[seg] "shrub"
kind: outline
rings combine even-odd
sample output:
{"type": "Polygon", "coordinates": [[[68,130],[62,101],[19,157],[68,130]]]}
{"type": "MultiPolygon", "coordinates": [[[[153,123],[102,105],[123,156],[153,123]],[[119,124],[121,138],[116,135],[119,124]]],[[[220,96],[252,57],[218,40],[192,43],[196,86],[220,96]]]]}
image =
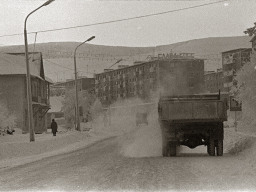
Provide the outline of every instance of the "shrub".
{"type": "Polygon", "coordinates": [[[247,63],[242,67],[240,71],[238,71],[236,75],[235,80],[237,82],[237,86],[233,88],[232,92],[235,94],[237,100],[241,101],[242,103],[242,107],[243,115],[242,119],[241,124],[244,130],[256,132],[255,128],[256,124],[256,118],[255,120],[256,112],[256,80],[255,82],[256,76],[256,59],[255,55],[252,55],[251,60],[251,61],[247,63]]]}
{"type": "Polygon", "coordinates": [[[16,123],[16,116],[12,113],[9,112],[5,104],[4,103],[0,103],[0,128],[3,130],[7,128],[8,126],[10,129],[14,129],[15,128],[17,124],[16,123]]]}

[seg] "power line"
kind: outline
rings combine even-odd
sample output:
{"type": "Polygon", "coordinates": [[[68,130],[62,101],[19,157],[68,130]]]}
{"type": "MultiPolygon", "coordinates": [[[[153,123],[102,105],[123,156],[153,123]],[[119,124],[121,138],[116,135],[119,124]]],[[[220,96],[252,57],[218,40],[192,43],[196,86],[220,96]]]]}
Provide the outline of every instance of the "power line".
{"type": "MultiPolygon", "coordinates": [[[[139,16],[126,18],[122,19],[113,20],[111,21],[101,22],[90,24],[75,26],[71,27],[59,28],[54,29],[44,30],[33,32],[26,33],[28,34],[37,33],[41,33],[57,31],[72,29],[86,27],[100,25],[113,23],[125,21],[138,19],[155,16],[181,11],[186,10],[197,8],[210,5],[216,4],[228,1],[229,0],[219,0],[221,1],[216,1],[214,2],[197,5],[179,9],[171,10],[163,12],[156,13],[139,16]]],[[[17,33],[19,34],[14,34],[4,35],[0,36],[0,38],[3,37],[12,36],[23,35],[23,33],[17,33]]]]}
{"type": "MultiPolygon", "coordinates": [[[[68,67],[62,66],[62,65],[51,61],[47,59],[43,59],[50,63],[54,65],[56,65],[62,68],[68,69],[66,71],[70,70],[73,71],[75,70],[73,69],[68,67]]],[[[95,73],[84,71],[86,70],[80,70],[77,72],[83,72],[91,74],[95,74],[95,73]]],[[[50,73],[48,74],[53,74],[51,73],[50,73]]],[[[53,73],[55,73],[54,71],[53,73]]]]}
{"type": "MultiPolygon", "coordinates": [[[[49,30],[43,30],[37,32],[41,32],[39,33],[55,31],[64,30],[78,28],[92,26],[106,24],[120,22],[130,20],[138,19],[148,17],[161,15],[176,12],[191,9],[200,7],[210,5],[219,3],[227,1],[228,0],[220,0],[222,1],[218,1],[210,3],[203,4],[189,7],[173,10],[162,12],[151,14],[144,15],[140,16],[133,17],[122,19],[115,20],[103,22],[100,22],[92,24],[83,25],[71,27],[62,28],[58,28],[49,30]]],[[[36,32],[31,32],[34,33],[36,32]]]]}
{"type": "MultiPolygon", "coordinates": [[[[2,37],[6,37],[15,36],[24,35],[24,33],[18,33],[14,34],[4,35],[0,36],[0,39],[2,37]]],[[[32,34],[36,32],[30,32],[26,34],[32,34]]]]}
{"type": "Polygon", "coordinates": [[[74,69],[60,65],[60,64],[53,62],[47,59],[43,59],[47,61],[47,62],[51,62],[49,63],[56,65],[60,67],[65,68],[69,70],[74,70],[74,69]]]}

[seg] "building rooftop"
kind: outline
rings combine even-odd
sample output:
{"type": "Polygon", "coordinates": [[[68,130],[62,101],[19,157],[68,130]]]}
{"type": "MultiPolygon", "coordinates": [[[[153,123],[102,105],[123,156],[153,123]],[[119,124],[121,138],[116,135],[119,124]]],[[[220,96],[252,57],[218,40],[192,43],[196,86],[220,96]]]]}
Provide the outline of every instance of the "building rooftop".
{"type": "Polygon", "coordinates": [[[45,75],[45,80],[51,84],[55,83],[53,81],[53,80],[46,76],[45,75]]]}
{"type": "MultiPolygon", "coordinates": [[[[24,55],[17,55],[2,53],[0,53],[0,75],[25,75],[27,74],[27,70],[26,66],[25,57],[24,55]]],[[[31,75],[37,77],[45,79],[44,78],[44,72],[42,58],[41,53],[37,53],[33,54],[30,54],[29,57],[30,69],[30,73],[31,75]]]]}
{"type": "Polygon", "coordinates": [[[237,49],[229,50],[221,53],[226,53],[240,51],[246,51],[244,52],[249,51],[251,51],[253,49],[251,48],[241,48],[237,49]]]}
{"type": "Polygon", "coordinates": [[[182,58],[176,58],[164,60],[165,59],[159,59],[147,61],[138,61],[140,62],[134,65],[127,65],[127,67],[124,67],[116,69],[110,71],[106,71],[99,73],[98,73],[94,75],[98,75],[106,73],[106,74],[109,73],[113,72],[114,71],[119,71],[124,69],[133,68],[135,66],[140,66],[147,63],[152,63],[158,61],[160,62],[165,61],[170,61],[185,60],[204,60],[206,59],[194,58],[195,57],[191,58],[186,57],[182,58]]]}

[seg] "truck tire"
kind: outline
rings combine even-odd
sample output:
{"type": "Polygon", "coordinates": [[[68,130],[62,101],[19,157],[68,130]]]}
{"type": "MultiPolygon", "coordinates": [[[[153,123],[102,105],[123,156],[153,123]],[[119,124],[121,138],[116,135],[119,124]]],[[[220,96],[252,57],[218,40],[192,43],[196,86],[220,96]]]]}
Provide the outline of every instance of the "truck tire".
{"type": "Polygon", "coordinates": [[[166,135],[162,134],[162,155],[163,157],[167,157],[168,155],[168,144],[167,140],[166,135]]]}
{"type": "Polygon", "coordinates": [[[215,156],[215,143],[213,139],[209,139],[209,142],[207,146],[207,151],[210,156],[215,156]]]}
{"type": "Polygon", "coordinates": [[[169,144],[169,156],[176,156],[176,144],[169,144]]]}
{"type": "Polygon", "coordinates": [[[168,140],[167,136],[168,138],[168,133],[169,123],[167,121],[163,121],[159,120],[160,125],[162,133],[162,155],[163,157],[167,157],[168,155],[168,140]]]}
{"type": "Polygon", "coordinates": [[[166,142],[163,141],[162,146],[162,155],[163,157],[167,157],[168,155],[167,147],[168,147],[166,142]]]}
{"type": "Polygon", "coordinates": [[[216,142],[216,146],[217,156],[223,156],[223,140],[217,140],[216,142]]]}

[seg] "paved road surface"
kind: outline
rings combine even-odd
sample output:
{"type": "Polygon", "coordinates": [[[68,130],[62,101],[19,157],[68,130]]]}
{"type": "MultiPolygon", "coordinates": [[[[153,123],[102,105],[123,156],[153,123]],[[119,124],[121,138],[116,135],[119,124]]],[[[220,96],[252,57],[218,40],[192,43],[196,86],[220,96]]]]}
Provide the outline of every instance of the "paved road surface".
{"type": "Polygon", "coordinates": [[[117,138],[112,138],[99,142],[92,146],[71,153],[48,158],[32,163],[14,168],[4,170],[0,170],[0,191],[21,190],[43,191],[56,190],[66,191],[83,190],[107,190],[111,191],[116,190],[130,190],[134,191],[139,190],[153,191],[158,190],[188,191],[211,190],[256,190],[255,174],[247,170],[244,174],[243,163],[243,159],[226,154],[222,157],[210,157],[204,153],[182,153],[178,157],[170,158],[156,157],[134,158],[127,158],[119,154],[120,146],[117,138]]]}

